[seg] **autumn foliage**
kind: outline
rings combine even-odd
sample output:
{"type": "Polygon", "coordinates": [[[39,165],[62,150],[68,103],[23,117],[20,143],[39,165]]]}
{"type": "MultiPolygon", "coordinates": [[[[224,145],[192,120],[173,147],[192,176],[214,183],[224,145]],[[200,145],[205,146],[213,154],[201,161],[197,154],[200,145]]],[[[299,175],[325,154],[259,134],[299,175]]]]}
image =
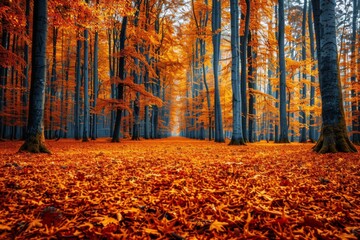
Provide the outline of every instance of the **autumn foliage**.
{"type": "Polygon", "coordinates": [[[359,239],[360,231],[359,153],[351,154],[333,154],[319,155],[310,151],[311,144],[268,144],[264,143],[248,144],[245,148],[180,138],[137,142],[125,141],[120,144],[111,144],[106,138],[84,144],[73,140],[50,141],[46,142],[54,154],[46,155],[16,153],[21,142],[5,142],[0,145],[0,238],[7,239],[51,238],[126,239],[282,239],[359,239]]]}

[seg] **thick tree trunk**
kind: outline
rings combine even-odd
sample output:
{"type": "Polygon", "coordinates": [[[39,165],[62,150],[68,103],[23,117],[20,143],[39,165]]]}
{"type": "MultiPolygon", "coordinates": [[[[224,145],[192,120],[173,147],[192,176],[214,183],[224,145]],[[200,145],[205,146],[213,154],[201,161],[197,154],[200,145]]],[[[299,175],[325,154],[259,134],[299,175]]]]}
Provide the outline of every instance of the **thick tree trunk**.
{"type": "Polygon", "coordinates": [[[320,89],[322,101],[322,121],[323,119],[321,134],[320,138],[314,148],[315,152],[324,153],[347,152],[356,152],[357,150],[350,141],[347,132],[344,113],[340,79],[339,75],[338,60],[335,17],[335,0],[313,0],[314,15],[319,59],[319,69],[320,89]]]}
{"type": "Polygon", "coordinates": [[[231,141],[229,145],[244,145],[245,143],[243,137],[241,117],[241,91],[240,86],[239,63],[240,58],[239,53],[239,9],[239,5],[238,0],[230,0],[231,22],[231,41],[232,63],[231,71],[232,93],[233,91],[232,98],[233,120],[233,131],[231,141]]]}
{"type": "Polygon", "coordinates": [[[34,3],[33,26],[32,51],[32,72],[30,93],[29,106],[29,111],[26,142],[21,146],[19,151],[23,151],[37,153],[50,153],[46,147],[42,138],[43,130],[44,103],[45,97],[46,71],[46,53],[47,31],[47,0],[35,0],[34,3]]]}
{"type": "Polygon", "coordinates": [[[223,131],[222,116],[222,112],[220,100],[219,72],[220,47],[221,37],[221,0],[213,0],[212,3],[213,3],[212,8],[213,8],[212,15],[212,31],[213,35],[212,39],[213,43],[213,67],[214,75],[215,95],[214,99],[215,103],[214,102],[215,110],[215,142],[225,142],[223,131]]]}
{"type": "Polygon", "coordinates": [[[285,30],[284,7],[284,0],[279,0],[279,8],[278,6],[279,14],[279,19],[278,42],[279,51],[280,83],[280,132],[279,143],[289,143],[288,136],[288,127],[286,113],[286,66],[285,61],[284,40],[285,30]]]}

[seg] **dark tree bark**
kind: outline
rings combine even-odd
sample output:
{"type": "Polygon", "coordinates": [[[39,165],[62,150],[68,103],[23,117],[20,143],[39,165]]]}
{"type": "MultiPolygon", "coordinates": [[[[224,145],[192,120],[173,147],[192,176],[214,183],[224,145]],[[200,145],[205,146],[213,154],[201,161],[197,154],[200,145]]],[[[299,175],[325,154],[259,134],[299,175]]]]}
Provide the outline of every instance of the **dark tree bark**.
{"type": "Polygon", "coordinates": [[[29,111],[27,131],[27,135],[24,144],[20,147],[20,151],[23,151],[37,153],[51,153],[46,147],[42,138],[43,130],[44,103],[45,97],[46,71],[46,54],[47,32],[47,0],[34,0],[33,28],[32,49],[32,72],[29,105],[29,111]]]}
{"type": "MultiPolygon", "coordinates": [[[[120,142],[120,132],[121,124],[122,112],[122,108],[118,106],[116,113],[116,117],[115,121],[113,137],[112,138],[112,142],[120,142]]],[[[125,47],[126,34],[127,24],[127,16],[125,16],[122,23],[120,37],[120,53],[125,47]]],[[[124,72],[125,64],[125,56],[121,55],[119,62],[119,68],[118,72],[120,80],[121,81],[123,81],[125,76],[124,72]]],[[[119,82],[117,86],[117,97],[120,103],[121,101],[122,103],[124,96],[124,88],[123,83],[119,82]]]]}
{"type": "Polygon", "coordinates": [[[76,58],[76,62],[75,71],[76,77],[75,96],[74,116],[74,119],[75,125],[74,130],[74,136],[76,140],[80,140],[80,98],[81,78],[81,50],[82,44],[81,40],[77,39],[76,58]]]}
{"type": "Polygon", "coordinates": [[[243,137],[241,117],[241,102],[242,100],[241,96],[239,68],[240,53],[239,44],[239,4],[238,0],[230,0],[231,24],[231,41],[232,63],[231,72],[232,92],[233,126],[233,132],[231,140],[230,145],[244,145],[245,143],[243,137]]]}
{"type": "MultiPolygon", "coordinates": [[[[94,111],[97,105],[97,101],[99,88],[98,71],[98,46],[99,38],[98,31],[95,32],[94,47],[94,51],[93,76],[93,82],[93,107],[93,111],[94,111]]],[[[97,138],[97,115],[95,112],[93,113],[92,124],[92,135],[91,139],[94,140],[97,138]]]]}
{"type": "Polygon", "coordinates": [[[220,46],[221,38],[221,0],[213,0],[212,11],[212,30],[213,38],[212,36],[213,46],[213,67],[214,75],[215,95],[214,99],[215,103],[214,102],[215,110],[215,142],[225,142],[223,134],[222,113],[220,99],[219,73],[220,46]]]}
{"type": "Polygon", "coordinates": [[[57,44],[58,28],[54,26],[53,27],[53,46],[51,74],[51,79],[49,87],[50,89],[50,123],[48,133],[49,138],[51,139],[53,138],[54,118],[54,114],[55,108],[54,104],[56,96],[56,91],[57,73],[56,69],[57,61],[56,63],[57,48],[57,44]]]}
{"type": "MultiPolygon", "coordinates": [[[[312,4],[309,4],[308,19],[309,32],[310,44],[310,49],[311,57],[312,61],[315,60],[315,51],[314,34],[312,12],[312,4]]],[[[309,138],[311,142],[315,142],[315,122],[314,111],[311,111],[309,118],[310,118],[309,134],[309,138]]],[[[315,75],[314,77],[312,73],[311,75],[311,79],[310,98],[310,107],[314,107],[315,103],[315,75]]],[[[314,72],[316,68],[315,64],[312,64],[311,69],[312,72],[314,72]]]]}
{"type": "MultiPolygon", "coordinates": [[[[4,66],[0,65],[0,112],[2,112],[5,105],[5,88],[7,76],[7,67],[2,67],[4,66]]],[[[4,48],[4,49],[8,49],[9,43],[8,39],[9,39],[8,35],[9,35],[8,31],[5,29],[3,29],[1,43],[4,48]]],[[[2,139],[4,134],[4,130],[3,132],[4,126],[4,118],[1,113],[0,116],[0,139],[2,139]]]]}
{"type": "MultiPolygon", "coordinates": [[[[303,11],[302,30],[302,60],[305,64],[306,58],[306,30],[307,4],[307,0],[305,0],[304,3],[303,11]]],[[[304,143],[307,142],[307,132],[306,128],[307,118],[306,113],[303,109],[300,113],[300,118],[302,125],[301,129],[300,130],[301,135],[300,138],[300,142],[304,143]]],[[[305,83],[303,83],[302,92],[302,100],[306,102],[307,94],[307,87],[305,83]]],[[[307,77],[307,74],[305,73],[306,65],[303,68],[303,72],[302,77],[304,81],[307,77]]]]}
{"type": "Polygon", "coordinates": [[[82,140],[83,142],[87,142],[89,141],[88,137],[89,121],[89,97],[88,93],[89,89],[89,48],[88,37],[89,39],[88,29],[84,29],[84,65],[83,69],[84,81],[84,107],[83,112],[84,110],[83,130],[82,140]]]}
{"type": "Polygon", "coordinates": [[[358,0],[353,0],[353,12],[352,25],[351,48],[351,85],[352,83],[351,97],[353,98],[352,103],[352,119],[353,117],[352,124],[352,140],[354,144],[360,145],[360,138],[359,129],[360,131],[359,124],[360,124],[358,120],[359,112],[358,110],[359,102],[357,99],[357,95],[358,91],[356,90],[356,86],[358,83],[359,79],[357,79],[356,66],[356,48],[357,30],[358,10],[359,12],[358,0]]]}
{"type": "Polygon", "coordinates": [[[320,89],[322,101],[322,127],[320,137],[313,150],[319,153],[354,152],[358,151],[350,141],[347,132],[343,104],[343,99],[341,89],[341,84],[339,74],[336,34],[335,13],[336,0],[312,0],[314,15],[315,29],[318,51],[319,75],[320,89]]]}
{"type": "MultiPolygon", "coordinates": [[[[248,45],[247,49],[248,53],[247,52],[248,58],[248,87],[249,91],[248,122],[248,141],[251,142],[255,142],[256,140],[256,133],[255,135],[256,129],[256,108],[255,110],[256,99],[254,93],[250,91],[256,90],[256,74],[254,70],[254,66],[256,61],[256,53],[254,53],[252,45],[248,45]]],[[[252,36],[251,32],[250,31],[248,40],[250,43],[252,36]]]]}
{"type": "MultiPolygon", "coordinates": [[[[28,100],[28,95],[29,75],[29,46],[27,42],[25,42],[24,49],[24,57],[25,65],[24,72],[23,87],[25,90],[22,97],[23,107],[23,118],[22,120],[24,125],[23,128],[22,134],[22,139],[25,140],[26,138],[26,125],[28,110],[27,112],[28,100]]],[[[26,35],[29,36],[30,34],[30,0],[26,0],[25,12],[26,20],[26,35]]],[[[1,139],[1,134],[0,137],[1,139]]]]}
{"type": "Polygon", "coordinates": [[[240,48],[241,70],[241,90],[242,104],[241,108],[242,112],[242,128],[243,136],[245,143],[247,140],[248,133],[247,122],[248,118],[247,93],[247,48],[249,35],[249,31],[251,7],[251,2],[250,0],[246,0],[247,9],[246,10],[246,15],[244,16],[242,13],[242,17],[245,17],[245,25],[244,35],[240,37],[240,48]]]}
{"type": "Polygon", "coordinates": [[[280,76],[280,132],[279,143],[289,143],[288,136],[288,127],[286,113],[286,66],[285,61],[284,40],[285,30],[284,7],[284,0],[279,0],[279,5],[278,9],[279,13],[279,19],[278,28],[279,26],[278,35],[279,58],[280,76]]]}

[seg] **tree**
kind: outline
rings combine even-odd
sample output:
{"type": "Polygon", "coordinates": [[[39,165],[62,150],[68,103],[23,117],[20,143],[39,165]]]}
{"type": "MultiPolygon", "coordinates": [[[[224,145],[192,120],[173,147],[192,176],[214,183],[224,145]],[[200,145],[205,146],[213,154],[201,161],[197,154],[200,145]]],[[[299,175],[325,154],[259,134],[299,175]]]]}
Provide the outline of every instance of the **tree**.
{"type": "Polygon", "coordinates": [[[219,70],[220,47],[221,37],[221,0],[212,0],[212,25],[213,57],[213,68],[214,74],[215,96],[214,102],[215,108],[215,142],[225,142],[223,134],[222,112],[221,107],[220,101],[219,70]]]}
{"type": "MultiPolygon", "coordinates": [[[[245,25],[244,32],[243,36],[240,37],[240,47],[241,69],[241,90],[242,104],[241,108],[242,114],[242,130],[245,143],[247,140],[247,130],[248,132],[247,125],[247,103],[246,99],[247,87],[247,48],[249,35],[250,29],[249,31],[250,22],[251,4],[250,6],[251,1],[250,0],[246,0],[246,8],[245,25]]],[[[242,17],[244,16],[242,13],[242,17]]]]}
{"type": "Polygon", "coordinates": [[[358,108],[359,104],[356,100],[357,92],[355,87],[358,79],[357,80],[356,71],[356,48],[357,26],[357,20],[359,7],[358,4],[358,0],[353,0],[353,13],[352,26],[351,47],[351,82],[353,86],[352,85],[353,88],[351,92],[352,98],[355,98],[352,101],[352,118],[353,116],[352,125],[352,140],[355,144],[360,145],[359,124],[359,113],[357,110],[357,106],[358,108]]]}
{"type": "MultiPolygon", "coordinates": [[[[117,86],[117,97],[119,101],[121,104],[124,98],[124,86],[122,82],[124,80],[125,74],[124,70],[125,66],[125,56],[121,55],[120,59],[118,64],[119,64],[118,68],[119,68],[118,72],[120,81],[117,86]]],[[[113,135],[112,140],[112,142],[119,142],[120,140],[120,132],[122,113],[122,108],[120,105],[117,109],[113,135]]],[[[124,50],[125,46],[126,37],[127,21],[127,16],[125,16],[122,23],[121,27],[120,38],[120,53],[124,50]]]]}
{"type": "MultiPolygon", "coordinates": [[[[303,11],[302,30],[302,51],[301,56],[302,54],[302,60],[304,63],[303,75],[302,77],[304,81],[307,77],[307,76],[305,72],[306,66],[305,61],[306,63],[306,19],[307,13],[306,15],[307,9],[307,0],[305,0],[304,3],[303,11]]],[[[300,142],[304,143],[307,141],[306,126],[306,120],[307,118],[306,113],[304,109],[300,112],[300,120],[302,124],[302,126],[300,130],[301,133],[300,142]]],[[[307,96],[307,88],[305,83],[303,83],[302,92],[302,101],[305,101],[307,96]]]]}
{"type": "Polygon", "coordinates": [[[343,104],[343,99],[341,89],[341,84],[339,74],[338,58],[336,34],[335,15],[335,10],[336,0],[312,0],[317,48],[318,57],[319,73],[320,90],[322,102],[322,125],[320,138],[314,147],[314,150],[319,153],[352,152],[357,152],[357,150],[350,141],[347,132],[343,104]]]}
{"type": "Polygon", "coordinates": [[[239,6],[238,0],[230,0],[231,22],[231,45],[232,59],[231,76],[232,88],[233,94],[232,92],[233,118],[233,132],[231,141],[229,145],[244,145],[245,143],[243,137],[241,117],[241,100],[240,86],[239,63],[240,54],[239,49],[239,13],[238,4],[239,6]]]}
{"type": "Polygon", "coordinates": [[[47,0],[34,0],[33,27],[32,50],[32,68],[31,81],[29,105],[29,109],[27,131],[27,135],[24,144],[20,147],[20,151],[32,152],[35,153],[47,153],[51,152],[46,147],[42,139],[43,129],[44,104],[45,96],[46,70],[46,54],[47,32],[48,21],[47,18],[47,0]]]}
{"type": "Polygon", "coordinates": [[[284,41],[285,30],[284,7],[284,0],[279,0],[279,5],[278,9],[279,13],[278,34],[279,59],[280,75],[280,132],[279,143],[287,143],[289,142],[288,137],[288,128],[286,116],[286,71],[284,41]]]}

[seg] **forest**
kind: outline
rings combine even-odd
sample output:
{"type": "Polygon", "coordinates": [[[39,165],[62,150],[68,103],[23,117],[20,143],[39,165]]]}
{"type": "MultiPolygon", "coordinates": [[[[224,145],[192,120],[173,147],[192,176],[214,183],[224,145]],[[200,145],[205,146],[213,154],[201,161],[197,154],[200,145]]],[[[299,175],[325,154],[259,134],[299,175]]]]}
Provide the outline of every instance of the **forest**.
{"type": "Polygon", "coordinates": [[[359,18],[360,0],[105,0],[0,0],[0,237],[6,239],[44,238],[49,239],[348,239],[360,239],[360,23],[359,18]]]}

